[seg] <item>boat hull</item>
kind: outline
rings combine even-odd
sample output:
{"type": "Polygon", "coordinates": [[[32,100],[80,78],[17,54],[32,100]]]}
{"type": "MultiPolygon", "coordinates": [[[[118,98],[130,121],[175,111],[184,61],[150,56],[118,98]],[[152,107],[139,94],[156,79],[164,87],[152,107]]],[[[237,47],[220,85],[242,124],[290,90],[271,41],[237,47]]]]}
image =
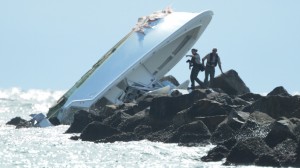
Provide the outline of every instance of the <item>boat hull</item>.
{"type": "Polygon", "coordinates": [[[126,36],[109,51],[94,65],[92,69],[85,74],[61,99],[56,106],[49,110],[48,117],[56,116],[61,123],[68,124],[72,122],[74,112],[80,109],[88,110],[97,102],[104,105],[109,104],[120,104],[127,100],[128,96],[127,92],[129,87],[138,88],[143,91],[149,91],[154,90],[160,87],[158,81],[175,66],[197,41],[208,25],[212,18],[213,14],[211,11],[204,11],[206,12],[198,13],[174,12],[154,21],[148,21],[150,27],[146,27],[141,31],[132,31],[126,36]]]}

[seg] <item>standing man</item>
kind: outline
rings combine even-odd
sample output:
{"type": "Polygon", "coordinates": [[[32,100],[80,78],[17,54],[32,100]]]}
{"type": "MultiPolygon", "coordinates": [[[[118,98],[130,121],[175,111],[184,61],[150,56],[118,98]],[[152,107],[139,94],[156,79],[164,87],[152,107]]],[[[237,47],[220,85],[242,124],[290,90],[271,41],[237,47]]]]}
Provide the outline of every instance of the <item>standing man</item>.
{"type": "Polygon", "coordinates": [[[210,76],[210,80],[211,82],[214,78],[215,72],[215,67],[218,65],[221,72],[223,75],[223,71],[222,70],[220,58],[217,53],[217,48],[213,48],[212,52],[206,55],[202,60],[202,64],[204,64],[204,61],[207,60],[206,64],[205,73],[204,85],[207,87],[208,85],[208,76],[210,76]]]}
{"type": "Polygon", "coordinates": [[[201,64],[200,60],[200,56],[197,52],[197,49],[193,49],[191,50],[192,54],[191,56],[192,58],[193,60],[194,58],[193,65],[190,76],[191,84],[191,89],[194,90],[195,88],[195,81],[201,86],[199,87],[203,87],[204,86],[203,82],[199,80],[197,76],[198,76],[200,69],[201,64]]]}

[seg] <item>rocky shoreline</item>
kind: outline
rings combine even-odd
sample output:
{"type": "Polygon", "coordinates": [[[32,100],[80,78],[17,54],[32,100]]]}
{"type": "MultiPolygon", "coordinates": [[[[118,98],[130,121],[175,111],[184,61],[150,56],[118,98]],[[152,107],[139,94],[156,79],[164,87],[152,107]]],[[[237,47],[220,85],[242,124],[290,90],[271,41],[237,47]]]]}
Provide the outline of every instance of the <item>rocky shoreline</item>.
{"type": "MultiPolygon", "coordinates": [[[[144,140],[155,141],[167,143],[175,143],[186,146],[201,146],[209,144],[217,145],[206,155],[200,159],[205,162],[226,160],[225,165],[239,165],[278,166],[300,166],[300,95],[292,96],[281,86],[274,89],[267,96],[251,93],[249,89],[241,79],[236,71],[231,70],[222,75],[218,76],[211,84],[212,89],[197,89],[188,94],[183,95],[179,94],[165,95],[144,95],[134,102],[124,104],[119,106],[113,105],[108,105],[104,107],[95,105],[89,112],[81,110],[75,113],[73,122],[65,133],[79,133],[79,135],[70,137],[74,140],[91,141],[97,143],[105,143],[119,141],[133,141],[144,140]]],[[[17,125],[17,128],[26,127],[26,121],[14,118],[6,124],[17,125]]],[[[54,117],[49,121],[56,123],[54,117]]]]}

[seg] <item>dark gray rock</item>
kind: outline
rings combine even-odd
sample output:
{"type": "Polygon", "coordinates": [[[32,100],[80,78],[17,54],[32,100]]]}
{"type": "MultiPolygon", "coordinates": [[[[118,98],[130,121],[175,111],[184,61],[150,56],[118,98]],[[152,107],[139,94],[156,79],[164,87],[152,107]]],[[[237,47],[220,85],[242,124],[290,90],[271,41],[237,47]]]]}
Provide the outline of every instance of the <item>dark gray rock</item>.
{"type": "Polygon", "coordinates": [[[129,117],[120,123],[117,128],[122,131],[125,132],[133,132],[135,128],[139,125],[150,125],[150,119],[148,113],[149,112],[144,111],[140,111],[142,112],[139,112],[134,115],[129,117]]]}
{"type": "Polygon", "coordinates": [[[227,105],[232,105],[233,103],[232,96],[231,98],[228,94],[220,92],[212,91],[208,94],[207,95],[207,99],[214,100],[220,103],[227,105]]]}
{"type": "Polygon", "coordinates": [[[264,96],[261,96],[263,95],[253,93],[249,92],[251,93],[247,93],[237,96],[240,98],[248,102],[252,102],[256,101],[264,96]]]}
{"type": "Polygon", "coordinates": [[[75,140],[76,141],[80,139],[80,136],[75,135],[70,137],[71,140],[75,140]]]}
{"type": "Polygon", "coordinates": [[[107,125],[102,124],[101,122],[95,121],[89,124],[85,128],[82,132],[80,136],[80,139],[82,139],[82,141],[94,141],[106,138],[116,134],[120,134],[121,132],[116,129],[111,127],[107,125]]]}
{"type": "Polygon", "coordinates": [[[296,158],[296,159],[293,165],[293,166],[297,166],[300,167],[300,142],[298,138],[296,150],[296,156],[295,154],[296,158]]]}
{"type": "Polygon", "coordinates": [[[279,87],[274,88],[271,92],[266,95],[268,96],[291,96],[286,90],[283,86],[279,86],[279,87]]]}
{"type": "MultiPolygon", "coordinates": [[[[136,103],[131,102],[129,103],[124,103],[121,105],[119,105],[118,110],[119,111],[126,113],[130,115],[134,115],[139,112],[142,111],[146,110],[145,109],[149,107],[152,100],[153,99],[149,100],[150,101],[149,104],[146,105],[140,102],[138,104],[136,103]]],[[[152,97],[154,96],[152,95],[148,95],[152,97]]]]}
{"type": "Polygon", "coordinates": [[[236,165],[253,165],[255,160],[257,159],[263,154],[272,152],[272,149],[268,147],[268,146],[264,141],[263,139],[255,137],[256,138],[249,138],[245,140],[239,141],[236,144],[231,150],[228,155],[226,162],[236,165]]]}
{"type": "Polygon", "coordinates": [[[300,118],[300,96],[266,96],[268,97],[263,97],[252,104],[251,105],[244,108],[243,111],[251,112],[258,111],[264,112],[273,118],[276,119],[280,117],[289,117],[287,118],[295,117],[300,118]]]}
{"type": "Polygon", "coordinates": [[[270,131],[271,129],[271,125],[275,120],[266,114],[261,112],[256,111],[256,112],[251,113],[247,121],[243,124],[241,128],[237,133],[236,137],[238,140],[256,137],[263,138],[265,138],[270,131]]]}
{"type": "Polygon", "coordinates": [[[178,127],[177,127],[173,125],[170,125],[168,126],[163,129],[156,131],[156,130],[152,128],[153,130],[153,132],[148,134],[148,135],[145,136],[145,139],[150,140],[148,141],[159,142],[167,142],[167,140],[168,140],[172,137],[173,137],[178,127]]]}
{"type": "Polygon", "coordinates": [[[137,126],[134,130],[135,135],[139,138],[137,139],[144,139],[147,137],[145,137],[146,135],[151,133],[153,131],[151,126],[147,125],[141,125],[137,126]]]}
{"type": "Polygon", "coordinates": [[[225,105],[213,100],[205,99],[201,99],[193,104],[193,106],[189,109],[188,114],[192,117],[204,117],[211,116],[224,115],[228,115],[233,109],[232,107],[225,105]]]}
{"type": "Polygon", "coordinates": [[[228,94],[220,92],[212,92],[207,95],[207,97],[208,99],[217,101],[218,102],[225,105],[230,105],[234,107],[239,108],[249,105],[250,103],[238,97],[230,96],[228,94]]]}
{"type": "Polygon", "coordinates": [[[219,145],[213,148],[213,149],[209,151],[207,155],[201,158],[202,161],[207,162],[213,162],[220,161],[228,156],[229,152],[229,151],[225,146],[219,145]]]}
{"type": "Polygon", "coordinates": [[[275,122],[271,125],[271,129],[270,131],[267,135],[265,139],[266,143],[271,147],[273,148],[273,147],[287,139],[292,139],[296,140],[296,137],[293,131],[295,127],[295,126],[290,120],[286,118],[282,118],[282,119],[275,122]]]}
{"type": "Polygon", "coordinates": [[[226,164],[243,165],[274,166],[300,166],[300,118],[300,96],[290,96],[283,87],[277,87],[265,97],[258,94],[250,93],[249,89],[234,70],[230,70],[224,75],[219,76],[211,83],[212,89],[198,89],[194,90],[189,94],[184,95],[176,94],[172,96],[168,96],[163,94],[157,95],[146,94],[138,98],[135,102],[125,103],[121,105],[111,105],[101,106],[104,102],[98,101],[94,107],[90,109],[90,113],[100,117],[99,122],[95,121],[93,116],[91,120],[85,121],[88,115],[79,118],[85,118],[83,122],[89,123],[82,132],[80,136],[72,138],[98,142],[134,141],[144,139],[167,143],[178,143],[178,145],[191,146],[206,145],[210,143],[218,145],[207,153],[209,154],[202,158],[203,161],[220,161],[226,158],[226,164]]]}
{"type": "Polygon", "coordinates": [[[102,121],[104,123],[102,124],[108,125],[112,127],[117,128],[119,124],[123,122],[131,117],[132,116],[128,114],[121,111],[117,111],[116,113],[111,116],[107,118],[102,121]]]}
{"type": "Polygon", "coordinates": [[[173,117],[179,112],[183,110],[188,108],[193,105],[194,101],[204,98],[206,95],[205,93],[199,90],[195,90],[189,94],[184,95],[176,97],[160,97],[156,98],[151,102],[150,111],[150,116],[155,119],[162,120],[172,120],[173,117]]]}
{"type": "Polygon", "coordinates": [[[274,155],[280,163],[281,166],[289,166],[294,164],[296,160],[296,155],[297,155],[296,151],[297,147],[297,141],[290,139],[286,139],[286,140],[277,145],[273,148],[274,150],[274,155]]]}
{"type": "Polygon", "coordinates": [[[16,126],[16,129],[24,128],[28,128],[33,127],[33,123],[24,119],[23,119],[20,117],[16,117],[12,119],[5,124],[8,125],[12,125],[16,126]]]}
{"type": "Polygon", "coordinates": [[[295,127],[293,131],[298,141],[300,140],[300,119],[296,118],[290,118],[290,120],[295,126],[295,127]]]}
{"type": "Polygon", "coordinates": [[[195,117],[196,120],[199,120],[203,122],[208,128],[210,132],[214,132],[220,123],[221,123],[228,117],[225,115],[217,115],[215,116],[198,117],[195,117]]]}
{"type": "Polygon", "coordinates": [[[185,109],[177,113],[174,117],[172,121],[174,125],[179,126],[189,123],[195,120],[195,117],[192,117],[192,116],[188,114],[188,110],[190,109],[185,109]]]}
{"type": "Polygon", "coordinates": [[[5,124],[8,125],[12,125],[16,126],[20,124],[26,123],[28,121],[24,119],[23,119],[20,117],[16,117],[14,118],[13,118],[5,124]]]}
{"type": "Polygon", "coordinates": [[[136,100],[139,109],[144,109],[149,108],[153,99],[165,96],[168,96],[164,94],[146,94],[144,95],[143,95],[136,100]]]}
{"type": "Polygon", "coordinates": [[[236,131],[240,129],[242,126],[248,119],[250,115],[249,113],[240,111],[234,111],[230,112],[227,119],[227,123],[230,127],[236,131]]]}
{"type": "Polygon", "coordinates": [[[216,130],[212,133],[211,142],[214,144],[220,143],[228,140],[232,138],[236,135],[236,131],[233,130],[229,125],[224,122],[220,124],[219,125],[216,130]]]}
{"type": "Polygon", "coordinates": [[[101,119],[100,117],[86,111],[82,110],[78,111],[74,114],[74,119],[72,123],[68,129],[65,133],[81,133],[84,128],[89,124],[94,121],[101,121],[101,119]]]}
{"type": "Polygon", "coordinates": [[[273,154],[267,153],[268,154],[263,154],[258,157],[259,158],[255,160],[254,164],[258,166],[266,166],[264,167],[268,166],[277,167],[281,167],[280,162],[278,160],[273,154]]]}
{"type": "Polygon", "coordinates": [[[228,150],[231,150],[233,146],[237,143],[237,139],[234,137],[231,138],[226,140],[218,143],[217,145],[225,146],[228,150]]]}
{"type": "Polygon", "coordinates": [[[226,72],[223,74],[214,78],[214,79],[211,83],[211,87],[214,88],[220,88],[226,93],[230,95],[240,95],[251,92],[250,91],[250,89],[248,88],[235,70],[230,70],[226,72]]]}
{"type": "Polygon", "coordinates": [[[179,127],[173,135],[167,142],[172,143],[186,143],[184,144],[193,143],[197,143],[197,144],[201,143],[208,144],[208,140],[210,139],[211,135],[210,131],[208,129],[205,124],[201,121],[196,121],[191,123],[183,125],[184,126],[179,127]]]}
{"type": "Polygon", "coordinates": [[[90,107],[89,112],[90,112],[96,115],[101,117],[102,118],[107,118],[115,113],[115,111],[116,111],[123,107],[122,106],[118,106],[118,105],[111,104],[104,99],[99,99],[101,100],[98,100],[95,104],[90,107]]]}

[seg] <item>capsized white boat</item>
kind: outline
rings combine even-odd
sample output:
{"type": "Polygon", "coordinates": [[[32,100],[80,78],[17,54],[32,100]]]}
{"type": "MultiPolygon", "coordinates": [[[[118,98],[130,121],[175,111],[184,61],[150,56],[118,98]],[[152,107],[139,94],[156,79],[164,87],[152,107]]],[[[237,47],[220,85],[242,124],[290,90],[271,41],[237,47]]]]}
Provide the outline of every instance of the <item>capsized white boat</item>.
{"type": "Polygon", "coordinates": [[[154,13],[146,17],[140,18],[135,28],[107,52],[87,73],[83,75],[79,81],[58,100],[57,104],[50,108],[47,117],[57,117],[62,124],[70,124],[73,120],[74,112],[83,109],[88,111],[95,104],[104,106],[108,104],[120,104],[136,98],[146,92],[155,90],[164,87],[159,81],[165,74],[173,68],[192,47],[197,41],[212,19],[213,11],[205,11],[200,13],[178,12],[174,12],[168,8],[162,11],[154,13]]]}
{"type": "Polygon", "coordinates": [[[33,114],[29,115],[33,118],[28,122],[31,122],[32,123],[34,127],[46,127],[53,126],[43,113],[39,113],[37,114],[33,114]]]}

